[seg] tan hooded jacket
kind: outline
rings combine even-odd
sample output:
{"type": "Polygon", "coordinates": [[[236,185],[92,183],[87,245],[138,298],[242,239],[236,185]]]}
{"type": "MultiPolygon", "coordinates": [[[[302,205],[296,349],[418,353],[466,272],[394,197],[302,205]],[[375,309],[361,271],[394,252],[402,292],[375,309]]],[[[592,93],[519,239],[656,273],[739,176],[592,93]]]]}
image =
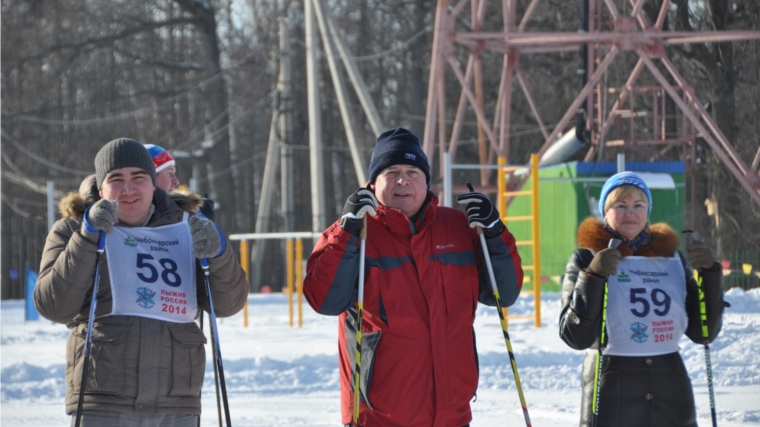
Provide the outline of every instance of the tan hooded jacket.
{"type": "MultiPolygon", "coordinates": [[[[103,316],[111,312],[112,300],[106,252],[100,263],[98,299],[83,407],[84,411],[201,414],[200,394],[205,370],[205,336],[196,323],[176,323],[135,316],[103,316]]],[[[86,240],[80,233],[84,211],[98,196],[85,193],[70,193],[59,205],[63,218],[55,223],[48,235],[41,259],[40,270],[34,294],[35,307],[44,317],[58,323],[65,323],[70,330],[66,351],[66,413],[75,413],[83,368],[83,355],[97,253],[97,245],[86,240]]],[[[225,250],[219,257],[209,259],[210,280],[215,310],[218,317],[230,316],[242,309],[246,301],[249,286],[229,242],[225,250]]],[[[167,193],[157,188],[152,199],[156,209],[147,226],[154,227],[181,222],[184,211],[196,214],[203,199],[195,193],[167,193]]],[[[199,308],[208,311],[204,277],[199,262],[195,262],[199,308]]]]}

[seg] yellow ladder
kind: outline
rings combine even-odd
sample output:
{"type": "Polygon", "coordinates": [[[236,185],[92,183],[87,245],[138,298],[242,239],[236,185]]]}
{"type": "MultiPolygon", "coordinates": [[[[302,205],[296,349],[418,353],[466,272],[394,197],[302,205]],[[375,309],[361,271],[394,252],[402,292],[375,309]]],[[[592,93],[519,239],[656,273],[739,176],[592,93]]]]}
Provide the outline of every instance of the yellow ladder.
{"type": "Polygon", "coordinates": [[[533,317],[536,328],[541,326],[541,300],[540,293],[541,285],[540,262],[539,215],[538,155],[534,153],[530,158],[530,168],[531,190],[523,191],[506,191],[506,173],[516,171],[525,167],[507,166],[505,157],[498,157],[498,165],[503,167],[498,168],[498,205],[504,222],[508,227],[508,222],[523,221],[532,221],[531,234],[531,240],[516,241],[516,246],[532,246],[533,265],[522,265],[523,271],[533,271],[532,277],[533,291],[522,291],[521,294],[534,294],[534,315],[509,315],[507,306],[503,308],[505,321],[509,319],[528,318],[533,317]],[[521,197],[523,196],[531,197],[531,214],[520,216],[507,216],[507,197],[521,197]]]}

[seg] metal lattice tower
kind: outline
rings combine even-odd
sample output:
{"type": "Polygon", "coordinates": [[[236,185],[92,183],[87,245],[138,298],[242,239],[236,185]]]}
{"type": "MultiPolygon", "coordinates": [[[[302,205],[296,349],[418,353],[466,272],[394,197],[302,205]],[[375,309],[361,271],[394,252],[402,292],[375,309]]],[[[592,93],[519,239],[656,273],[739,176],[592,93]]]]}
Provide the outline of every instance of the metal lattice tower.
{"type": "MultiPolygon", "coordinates": [[[[481,164],[493,163],[487,155],[488,146],[509,163],[511,101],[514,90],[522,91],[544,139],[538,156],[543,156],[575,117],[579,124],[585,123],[589,147],[585,160],[590,160],[606,147],[619,147],[657,154],[652,146],[664,144],[680,144],[688,168],[694,172],[695,140],[698,132],[754,201],[760,206],[760,147],[752,160],[742,159],[698,99],[692,86],[688,84],[665,53],[664,47],[696,43],[716,43],[760,38],[759,31],[662,31],[670,1],[663,0],[656,22],[650,24],[642,10],[645,0],[625,0],[625,15],[617,7],[623,0],[578,0],[586,14],[585,32],[545,32],[525,31],[541,0],[531,0],[521,17],[517,17],[517,0],[491,1],[502,6],[503,32],[484,32],[487,0],[437,0],[423,148],[432,162],[437,137],[439,164],[443,164],[443,153],[448,152],[455,158],[465,112],[468,106],[475,112],[478,124],[479,159],[481,164]],[[520,67],[520,57],[524,55],[563,51],[582,51],[587,58],[585,83],[554,128],[547,126],[520,67]],[[485,110],[481,55],[486,50],[503,55],[498,97],[491,115],[485,110]],[[632,51],[639,57],[624,86],[616,90],[603,87],[603,76],[618,55],[625,51],[632,51]],[[447,65],[462,88],[451,132],[447,131],[445,78],[447,65]],[[646,136],[636,133],[636,103],[651,97],[647,105],[650,131],[646,136]],[[453,52],[455,45],[470,49],[464,71],[453,52]],[[635,86],[645,68],[659,85],[635,86]],[[669,98],[677,106],[677,116],[668,115],[663,100],[669,98]],[[667,131],[666,120],[679,120],[678,132],[667,131]],[[468,22],[468,31],[459,31],[457,22],[468,22]],[[609,108],[604,101],[605,94],[616,99],[609,108]],[[661,72],[657,63],[668,72],[661,72]]],[[[520,186],[527,178],[510,180],[510,187],[520,186]]],[[[481,173],[482,184],[487,186],[487,170],[481,173]]],[[[694,186],[692,178],[691,191],[693,200],[694,186]]]]}

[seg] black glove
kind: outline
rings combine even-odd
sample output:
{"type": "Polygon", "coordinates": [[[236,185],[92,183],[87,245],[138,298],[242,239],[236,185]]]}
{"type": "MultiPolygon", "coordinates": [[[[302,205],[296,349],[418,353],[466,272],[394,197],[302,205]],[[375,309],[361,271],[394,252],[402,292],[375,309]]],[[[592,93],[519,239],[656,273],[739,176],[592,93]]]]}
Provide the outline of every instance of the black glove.
{"type": "Polygon", "coordinates": [[[374,194],[370,189],[364,188],[359,188],[347,199],[342,212],[342,219],[340,223],[341,228],[350,233],[359,236],[360,232],[363,227],[363,219],[366,214],[376,215],[376,209],[379,204],[374,194]]]}
{"type": "Polygon", "coordinates": [[[476,192],[470,192],[458,196],[457,200],[459,204],[466,204],[466,210],[468,217],[470,227],[474,228],[478,226],[483,229],[483,234],[488,238],[499,236],[504,231],[505,227],[500,218],[499,212],[495,208],[493,204],[484,194],[476,192]]]}
{"type": "Polygon", "coordinates": [[[80,232],[87,240],[93,243],[97,243],[100,230],[109,233],[112,231],[112,226],[118,221],[117,204],[106,199],[101,199],[86,210],[84,220],[80,232]]]}
{"type": "Polygon", "coordinates": [[[362,219],[366,213],[370,212],[370,215],[376,215],[376,209],[379,203],[371,190],[366,188],[359,188],[347,199],[342,212],[342,217],[346,217],[362,219]]]}
{"type": "Polygon", "coordinates": [[[703,269],[709,269],[713,266],[715,262],[712,251],[710,249],[704,242],[698,241],[694,241],[686,248],[691,267],[698,270],[703,269]]]}
{"type": "Polygon", "coordinates": [[[203,202],[200,208],[201,213],[208,219],[213,222],[215,221],[214,205],[214,201],[208,198],[206,194],[204,197],[203,202]]]}
{"type": "Polygon", "coordinates": [[[611,275],[616,275],[618,263],[622,256],[621,252],[616,248],[608,248],[601,250],[595,255],[586,271],[604,278],[611,275]]]}

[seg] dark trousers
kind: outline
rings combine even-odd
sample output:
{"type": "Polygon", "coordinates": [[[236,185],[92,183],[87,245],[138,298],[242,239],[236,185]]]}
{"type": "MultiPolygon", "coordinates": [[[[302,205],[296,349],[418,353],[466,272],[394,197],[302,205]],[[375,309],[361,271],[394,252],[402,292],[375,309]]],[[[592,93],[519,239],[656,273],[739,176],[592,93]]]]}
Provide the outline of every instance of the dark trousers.
{"type": "MultiPolygon", "coordinates": [[[[141,414],[130,412],[120,412],[106,413],[86,411],[82,413],[80,427],[197,427],[199,416],[191,414],[141,414]]],[[[75,425],[76,415],[71,415],[71,427],[75,425]]]]}

